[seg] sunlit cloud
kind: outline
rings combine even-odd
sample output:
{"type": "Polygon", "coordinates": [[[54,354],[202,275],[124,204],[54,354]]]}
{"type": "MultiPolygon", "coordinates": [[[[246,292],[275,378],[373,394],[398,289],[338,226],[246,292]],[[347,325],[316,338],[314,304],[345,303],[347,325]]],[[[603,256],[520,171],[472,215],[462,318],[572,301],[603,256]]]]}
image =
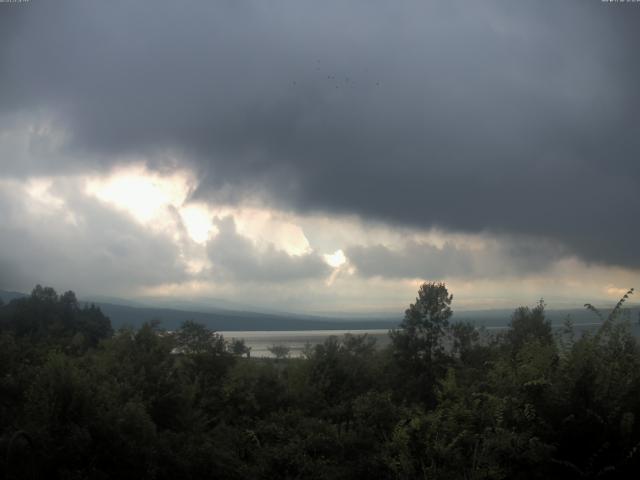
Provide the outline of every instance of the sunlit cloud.
{"type": "Polygon", "coordinates": [[[211,215],[206,208],[201,205],[191,204],[179,209],[180,215],[187,231],[191,239],[200,244],[205,244],[211,235],[215,235],[217,232],[217,227],[213,224],[211,215]]]}
{"type": "Polygon", "coordinates": [[[137,220],[143,223],[149,222],[164,214],[168,206],[181,207],[193,187],[193,181],[186,172],[175,172],[170,175],[161,175],[148,171],[144,166],[133,166],[125,168],[118,169],[106,178],[102,177],[93,178],[87,181],[86,192],[133,215],[137,220]]]}
{"type": "Polygon", "coordinates": [[[608,285],[604,287],[604,292],[605,292],[607,296],[614,298],[620,298],[627,293],[627,292],[631,286],[623,287],[617,287],[613,285],[608,285]]]}
{"type": "Polygon", "coordinates": [[[50,209],[61,209],[65,204],[64,200],[51,192],[52,183],[53,183],[51,179],[41,178],[35,178],[28,181],[25,188],[26,192],[33,201],[41,205],[46,206],[50,209]]]}
{"type": "Polygon", "coordinates": [[[323,257],[327,263],[331,266],[335,268],[339,267],[346,262],[346,258],[343,251],[340,249],[331,254],[325,254],[323,257]]]}
{"type": "Polygon", "coordinates": [[[318,313],[363,312],[400,312],[412,300],[421,281],[445,280],[455,295],[455,309],[505,308],[534,302],[542,296],[552,308],[579,306],[585,302],[613,303],[640,279],[636,271],[587,263],[530,239],[405,228],[363,220],[357,217],[314,213],[303,215],[258,205],[223,205],[204,200],[192,201],[189,196],[198,183],[190,170],[158,171],[139,165],[89,175],[45,176],[0,181],[0,194],[17,200],[5,207],[3,239],[22,238],[24,244],[39,244],[39,236],[47,236],[47,246],[59,255],[32,255],[39,269],[27,277],[39,281],[64,281],[64,288],[86,289],[85,293],[98,293],[120,295],[231,301],[243,306],[318,313]],[[152,274],[132,273],[120,262],[132,262],[133,268],[143,268],[142,260],[159,263],[152,252],[144,252],[144,244],[156,242],[154,249],[164,256],[152,274]],[[220,224],[225,219],[232,219],[235,228],[222,238],[220,224]],[[91,271],[98,262],[106,267],[92,280],[91,271]],[[77,255],[67,252],[71,237],[77,255]],[[250,283],[252,294],[247,300],[246,289],[250,283]],[[23,225],[33,226],[26,233],[23,225]]]}

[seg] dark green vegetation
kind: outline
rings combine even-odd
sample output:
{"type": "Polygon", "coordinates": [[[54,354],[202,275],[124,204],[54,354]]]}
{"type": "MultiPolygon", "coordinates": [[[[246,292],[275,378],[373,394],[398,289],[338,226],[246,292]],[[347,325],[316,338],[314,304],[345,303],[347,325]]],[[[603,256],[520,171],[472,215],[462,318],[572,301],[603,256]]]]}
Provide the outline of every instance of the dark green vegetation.
{"type": "Polygon", "coordinates": [[[303,478],[326,479],[367,478],[491,479],[514,478],[634,478],[640,466],[640,348],[622,308],[626,295],[596,331],[578,337],[570,326],[555,335],[545,317],[544,304],[515,310],[509,329],[492,337],[465,323],[450,323],[452,298],[443,284],[424,284],[387,349],[377,349],[368,336],[332,337],[309,351],[304,359],[252,359],[240,341],[231,344],[199,323],[187,322],[172,335],[153,323],[113,332],[109,320],[96,307],[81,307],[71,291],[59,296],[52,289],[37,287],[29,297],[15,299],[0,308],[0,472],[7,478],[101,479],[118,478],[196,479],[201,478],[303,478]]]}

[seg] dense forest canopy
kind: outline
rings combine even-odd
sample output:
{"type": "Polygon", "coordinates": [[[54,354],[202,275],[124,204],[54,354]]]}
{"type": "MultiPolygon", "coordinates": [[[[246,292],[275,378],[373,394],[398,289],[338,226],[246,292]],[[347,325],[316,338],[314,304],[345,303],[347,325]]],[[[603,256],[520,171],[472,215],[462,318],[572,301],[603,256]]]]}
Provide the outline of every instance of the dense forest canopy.
{"type": "Polygon", "coordinates": [[[166,332],[158,323],[148,323],[137,329],[112,330],[109,320],[97,307],[80,305],[72,291],[59,295],[53,289],[37,286],[29,296],[0,305],[0,470],[6,478],[98,479],[103,478],[235,478],[393,479],[632,478],[640,466],[640,349],[623,306],[631,291],[606,315],[586,305],[603,319],[600,329],[577,336],[568,320],[565,328],[555,332],[545,317],[545,303],[515,309],[508,330],[492,335],[467,323],[451,323],[453,297],[443,283],[424,283],[385,349],[365,334],[331,338],[306,351],[304,358],[288,358],[285,351],[275,359],[251,359],[243,342],[230,342],[197,322],[186,322],[177,332],[166,332]]]}

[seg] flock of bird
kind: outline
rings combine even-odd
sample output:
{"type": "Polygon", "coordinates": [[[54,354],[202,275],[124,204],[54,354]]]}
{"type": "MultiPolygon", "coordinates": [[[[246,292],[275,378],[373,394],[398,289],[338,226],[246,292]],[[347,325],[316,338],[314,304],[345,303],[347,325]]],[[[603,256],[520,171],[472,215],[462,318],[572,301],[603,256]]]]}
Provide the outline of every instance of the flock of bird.
{"type": "MultiPolygon", "coordinates": [[[[337,89],[344,87],[354,87],[356,82],[348,75],[341,76],[333,74],[326,75],[326,80],[333,83],[333,86],[337,89]]],[[[380,81],[375,81],[375,83],[369,83],[369,85],[375,85],[375,87],[379,87],[381,85],[380,81]]],[[[292,81],[291,84],[293,87],[297,87],[300,83],[297,81],[292,81]]],[[[319,73],[321,72],[320,66],[316,65],[315,71],[319,73]]],[[[365,69],[365,74],[367,74],[369,70],[365,69]]]]}

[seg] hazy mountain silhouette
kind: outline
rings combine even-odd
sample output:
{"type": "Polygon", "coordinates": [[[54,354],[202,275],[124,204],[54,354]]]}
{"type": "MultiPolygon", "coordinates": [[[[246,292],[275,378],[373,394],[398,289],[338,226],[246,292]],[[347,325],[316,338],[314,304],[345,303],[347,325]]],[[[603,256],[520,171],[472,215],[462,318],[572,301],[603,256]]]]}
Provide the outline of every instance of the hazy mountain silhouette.
{"type": "MultiPolygon", "coordinates": [[[[361,314],[350,316],[346,313],[343,317],[298,314],[282,312],[261,312],[220,308],[189,301],[174,301],[173,305],[180,305],[184,308],[169,308],[163,305],[158,306],[150,305],[144,299],[140,302],[109,297],[93,297],[94,302],[80,299],[81,303],[95,303],[110,319],[115,329],[125,326],[139,327],[145,322],[159,319],[161,327],[170,330],[177,329],[185,320],[194,320],[216,331],[295,330],[346,330],[387,329],[396,328],[401,320],[403,312],[398,312],[396,319],[391,315],[382,318],[379,314],[373,314],[369,317],[361,314]]],[[[500,328],[508,325],[513,311],[508,309],[482,310],[454,312],[452,321],[467,321],[479,326],[491,328],[500,328]]],[[[547,309],[547,317],[554,326],[561,326],[569,316],[576,326],[597,324],[600,320],[592,313],[585,309],[547,309]]],[[[27,295],[19,292],[0,290],[0,298],[6,303],[12,300],[27,295]]],[[[636,324],[640,308],[631,306],[628,310],[632,323],[636,324]]],[[[608,312],[608,308],[602,307],[602,312],[608,312]]]]}

